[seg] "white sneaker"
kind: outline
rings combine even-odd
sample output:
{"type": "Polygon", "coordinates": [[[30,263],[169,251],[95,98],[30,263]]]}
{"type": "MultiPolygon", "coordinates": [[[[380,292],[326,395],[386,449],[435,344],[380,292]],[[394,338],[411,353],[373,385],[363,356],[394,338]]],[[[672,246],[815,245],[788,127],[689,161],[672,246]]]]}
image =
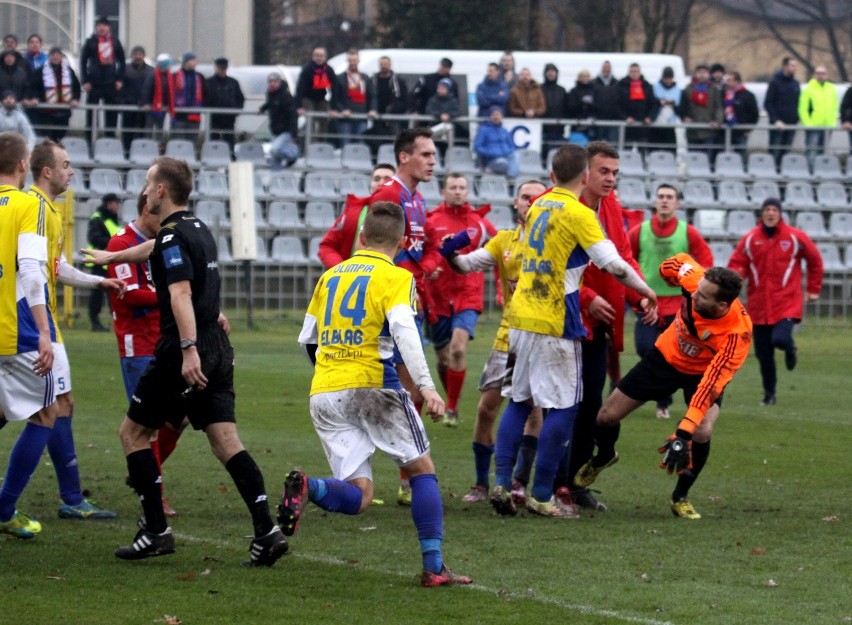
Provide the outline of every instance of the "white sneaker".
{"type": "Polygon", "coordinates": [[[670,411],[666,408],[662,407],[658,407],[656,411],[656,418],[661,420],[670,418],[670,411]]]}

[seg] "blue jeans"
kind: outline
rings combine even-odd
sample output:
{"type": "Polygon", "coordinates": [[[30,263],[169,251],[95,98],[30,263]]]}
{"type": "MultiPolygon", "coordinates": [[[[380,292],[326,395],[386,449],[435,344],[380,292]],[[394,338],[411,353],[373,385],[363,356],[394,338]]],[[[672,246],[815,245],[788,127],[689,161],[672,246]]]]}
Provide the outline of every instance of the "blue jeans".
{"type": "Polygon", "coordinates": [[[823,149],[824,147],[826,133],[822,130],[805,130],[805,137],[806,149],[805,151],[808,162],[812,168],[814,159],[823,149]]]}
{"type": "Polygon", "coordinates": [[[337,130],[340,136],[339,142],[341,146],[351,143],[362,141],[362,136],[367,129],[367,120],[355,119],[338,118],[337,123],[337,130]]]}
{"type": "Polygon", "coordinates": [[[518,157],[516,152],[512,152],[504,157],[498,157],[488,160],[485,164],[486,170],[494,174],[507,176],[511,178],[516,178],[519,174],[520,167],[518,157]]]}
{"type": "Polygon", "coordinates": [[[273,169],[279,170],[286,165],[289,166],[298,159],[300,153],[299,149],[290,133],[285,132],[275,137],[270,145],[270,155],[273,161],[272,165],[273,169]]]}

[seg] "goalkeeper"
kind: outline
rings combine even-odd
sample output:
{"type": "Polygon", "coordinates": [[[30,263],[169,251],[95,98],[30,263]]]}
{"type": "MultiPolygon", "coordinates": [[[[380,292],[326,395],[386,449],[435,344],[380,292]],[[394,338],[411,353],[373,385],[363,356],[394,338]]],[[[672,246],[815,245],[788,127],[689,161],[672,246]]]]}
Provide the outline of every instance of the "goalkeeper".
{"type": "Polygon", "coordinates": [[[729,268],[715,267],[705,270],[689,254],[679,253],[660,264],[660,274],[669,285],[683,288],[684,302],[674,321],[657,340],[654,347],[620,382],[598,413],[596,431],[597,454],[578,471],[574,479],[576,486],[587,487],[593,483],[601,471],[617,462],[618,454],[615,450],[621,420],[642,404],[671,394],[681,388],[688,408],[675,433],[657,450],[664,456],[660,466],[670,474],[676,472],[679,478],[672,494],[671,509],[675,516],[688,519],[699,519],[700,515],[688,500],[688,493],[708,459],[712,429],[719,413],[724,389],[749,354],[753,323],[738,298],[742,284],[741,278],[729,268]]]}

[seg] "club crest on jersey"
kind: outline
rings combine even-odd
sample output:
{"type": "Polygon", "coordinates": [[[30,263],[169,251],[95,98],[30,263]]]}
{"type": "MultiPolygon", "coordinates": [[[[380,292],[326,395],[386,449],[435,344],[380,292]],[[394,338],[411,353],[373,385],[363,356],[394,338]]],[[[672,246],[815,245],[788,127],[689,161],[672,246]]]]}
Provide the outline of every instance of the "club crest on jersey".
{"type": "Polygon", "coordinates": [[[791,242],[787,240],[784,240],[780,242],[780,246],[781,248],[784,252],[788,252],[791,248],[791,242]]]}

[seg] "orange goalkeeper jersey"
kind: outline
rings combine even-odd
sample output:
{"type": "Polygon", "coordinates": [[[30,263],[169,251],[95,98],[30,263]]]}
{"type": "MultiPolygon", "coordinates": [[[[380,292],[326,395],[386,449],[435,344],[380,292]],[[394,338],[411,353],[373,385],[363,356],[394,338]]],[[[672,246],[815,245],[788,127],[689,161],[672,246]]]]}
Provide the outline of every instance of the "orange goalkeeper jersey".
{"type": "Polygon", "coordinates": [[[680,424],[680,428],[693,433],[703,419],[706,412],[719,396],[748,356],[752,334],[752,322],[739,298],[733,301],[727,314],[720,318],[704,318],[694,310],[691,298],[706,270],[688,254],[680,253],[664,261],[660,266],[660,274],[667,282],[680,285],[684,292],[683,304],[674,321],[657,340],[655,345],[667,361],[680,372],[703,376],[687,410],[686,417],[680,424]]]}

